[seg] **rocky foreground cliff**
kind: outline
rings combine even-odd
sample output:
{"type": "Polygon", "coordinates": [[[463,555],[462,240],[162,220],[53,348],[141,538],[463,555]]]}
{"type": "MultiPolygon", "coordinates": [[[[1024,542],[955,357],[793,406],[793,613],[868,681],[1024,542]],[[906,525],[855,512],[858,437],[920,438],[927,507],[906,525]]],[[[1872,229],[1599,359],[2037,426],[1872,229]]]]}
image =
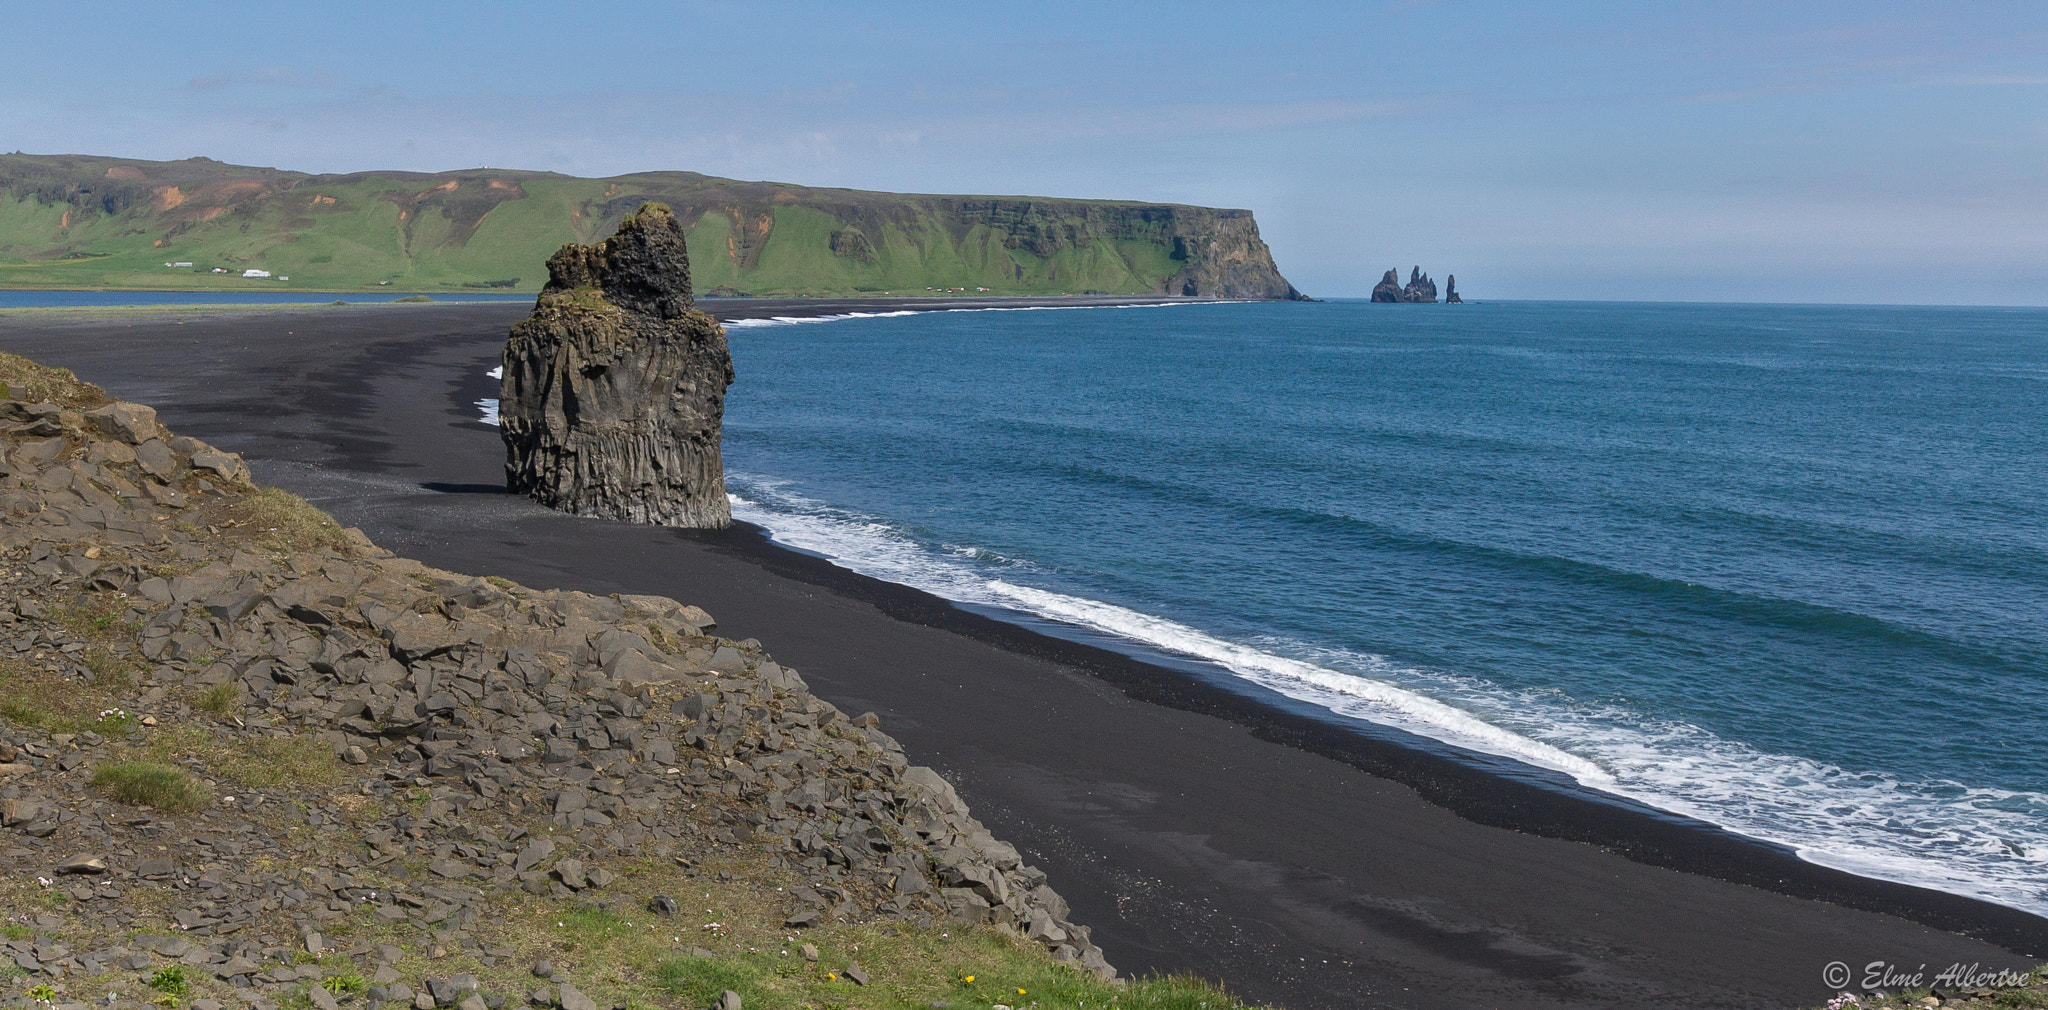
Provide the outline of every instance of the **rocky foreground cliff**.
{"type": "Polygon", "coordinates": [[[287,493],[254,487],[239,458],[163,429],[147,406],[115,402],[65,374],[0,354],[0,598],[0,943],[14,968],[0,977],[0,997],[22,1006],[319,1007],[503,1008],[1081,1005],[1234,1006],[1206,984],[1180,979],[1111,986],[1115,974],[1043,874],[978,823],[943,776],[914,764],[871,714],[851,716],[817,697],[755,642],[722,639],[704,611],[667,598],[533,589],[398,559],[287,493]]]}
{"type": "Polygon", "coordinates": [[[724,394],[735,376],[723,329],[715,319],[694,309],[684,232],[668,206],[647,203],[602,244],[564,246],[547,262],[551,278],[530,317],[513,327],[503,355],[499,412],[509,490],[571,514],[688,528],[723,528],[730,522],[720,445],[724,394]]]}
{"type": "Polygon", "coordinates": [[[232,165],[201,158],[169,163],[97,156],[0,155],[0,259],[12,259],[6,283],[19,287],[268,290],[538,291],[544,280],[540,265],[564,243],[595,243],[647,202],[667,203],[687,231],[701,293],[776,296],[957,293],[996,295],[1163,295],[1244,299],[1300,298],[1279,271],[1250,211],[1170,204],[1049,198],[896,194],[722,179],[686,172],[658,172],[594,179],[513,170],[317,175],[232,165]],[[245,281],[250,269],[270,276],[245,281]]]}

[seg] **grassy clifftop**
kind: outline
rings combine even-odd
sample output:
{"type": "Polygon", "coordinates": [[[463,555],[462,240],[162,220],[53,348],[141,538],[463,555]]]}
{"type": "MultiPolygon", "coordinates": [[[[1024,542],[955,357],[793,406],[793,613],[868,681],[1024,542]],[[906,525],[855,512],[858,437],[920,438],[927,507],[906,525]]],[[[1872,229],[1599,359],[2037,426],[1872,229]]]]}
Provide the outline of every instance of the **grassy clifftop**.
{"type": "Polygon", "coordinates": [[[685,223],[698,292],[768,295],[922,294],[928,287],[1018,295],[1096,292],[1256,298],[1298,297],[1276,267],[1250,212],[1178,205],[1020,197],[908,195],[728,180],[683,171],[592,179],[523,171],[393,172],[317,175],[231,165],[200,158],[177,162],[0,154],[0,287],[273,290],[537,291],[546,280],[544,260],[565,242],[595,242],[646,201],[667,202],[685,223]],[[274,276],[244,279],[252,268],[274,276]]]}

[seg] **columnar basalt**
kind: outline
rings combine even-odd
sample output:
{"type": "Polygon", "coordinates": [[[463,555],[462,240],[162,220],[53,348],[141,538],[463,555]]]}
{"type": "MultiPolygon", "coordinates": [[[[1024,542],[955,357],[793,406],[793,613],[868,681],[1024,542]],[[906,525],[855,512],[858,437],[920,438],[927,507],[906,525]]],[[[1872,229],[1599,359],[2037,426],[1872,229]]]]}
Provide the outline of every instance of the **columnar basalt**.
{"type": "Polygon", "coordinates": [[[734,374],[723,328],[710,316],[694,310],[684,229],[666,205],[649,203],[622,223],[614,236],[596,245],[566,245],[548,261],[550,279],[530,317],[513,328],[503,358],[500,411],[508,488],[563,512],[656,525],[717,528],[730,524],[720,449],[723,399],[734,374]]]}

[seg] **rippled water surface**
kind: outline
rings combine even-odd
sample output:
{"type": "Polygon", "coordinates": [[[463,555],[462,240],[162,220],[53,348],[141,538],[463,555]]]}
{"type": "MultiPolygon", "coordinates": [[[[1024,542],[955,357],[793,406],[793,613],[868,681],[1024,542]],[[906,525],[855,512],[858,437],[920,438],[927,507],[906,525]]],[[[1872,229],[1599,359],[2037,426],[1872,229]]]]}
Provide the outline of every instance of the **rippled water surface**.
{"type": "Polygon", "coordinates": [[[1415,307],[1336,302],[940,313],[736,326],[725,454],[740,515],[853,568],[970,602],[1012,608],[1219,663],[1238,675],[1339,712],[1566,772],[1590,785],[1798,847],[1817,862],[1982,896],[2048,914],[2048,334],[2048,311],[1534,303],[1415,307]]]}

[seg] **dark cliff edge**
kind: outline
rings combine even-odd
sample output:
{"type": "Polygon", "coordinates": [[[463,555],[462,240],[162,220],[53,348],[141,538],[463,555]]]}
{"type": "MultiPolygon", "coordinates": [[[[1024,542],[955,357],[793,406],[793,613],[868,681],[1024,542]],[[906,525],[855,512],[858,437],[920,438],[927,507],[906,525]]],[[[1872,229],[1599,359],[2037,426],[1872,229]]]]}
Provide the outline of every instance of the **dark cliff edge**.
{"type": "Polygon", "coordinates": [[[437,173],[375,172],[321,175],[231,165],[203,158],[166,163],[94,156],[0,154],[0,262],[12,261],[7,287],[249,290],[245,270],[266,270],[258,290],[539,290],[545,277],[541,266],[562,244],[595,242],[649,201],[672,206],[690,241],[700,293],[786,296],[968,294],[1021,295],[1099,294],[1290,300],[1303,296],[1281,275],[1250,211],[1140,202],[1037,197],[898,194],[724,179],[688,172],[648,172],[598,179],[516,170],[476,169],[437,173]]]}

